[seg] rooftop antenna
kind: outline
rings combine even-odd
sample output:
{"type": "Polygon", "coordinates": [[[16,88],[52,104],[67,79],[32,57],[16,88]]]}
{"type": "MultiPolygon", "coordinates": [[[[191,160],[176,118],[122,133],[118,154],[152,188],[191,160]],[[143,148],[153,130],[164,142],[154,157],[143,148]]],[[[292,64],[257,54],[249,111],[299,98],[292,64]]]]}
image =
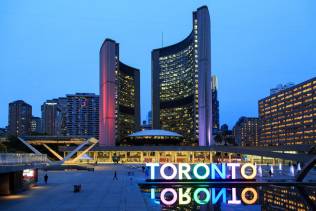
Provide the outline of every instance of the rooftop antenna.
{"type": "Polygon", "coordinates": [[[162,34],[162,38],[161,36],[162,40],[162,48],[163,46],[163,31],[162,34]]]}

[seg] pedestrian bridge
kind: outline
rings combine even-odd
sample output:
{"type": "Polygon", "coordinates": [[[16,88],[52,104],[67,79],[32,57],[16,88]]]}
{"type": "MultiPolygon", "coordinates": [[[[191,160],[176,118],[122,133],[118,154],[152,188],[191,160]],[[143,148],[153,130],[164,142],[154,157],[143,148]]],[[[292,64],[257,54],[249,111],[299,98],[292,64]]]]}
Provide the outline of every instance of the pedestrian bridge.
{"type": "Polygon", "coordinates": [[[0,153],[0,174],[19,171],[26,169],[33,169],[46,167],[48,163],[47,155],[43,154],[39,155],[30,153],[0,153]]]}

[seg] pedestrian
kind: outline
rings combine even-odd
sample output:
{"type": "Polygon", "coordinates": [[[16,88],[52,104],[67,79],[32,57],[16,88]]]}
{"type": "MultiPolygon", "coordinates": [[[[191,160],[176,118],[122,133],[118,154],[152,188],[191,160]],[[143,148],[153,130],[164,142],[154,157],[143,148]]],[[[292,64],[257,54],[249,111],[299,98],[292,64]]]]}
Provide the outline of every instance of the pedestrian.
{"type": "Polygon", "coordinates": [[[270,168],[269,173],[270,178],[272,176],[272,172],[270,168]]]}
{"type": "Polygon", "coordinates": [[[48,177],[47,172],[44,177],[45,184],[47,184],[48,180],[48,177]]]}
{"type": "Polygon", "coordinates": [[[114,175],[113,180],[118,180],[117,173],[118,172],[114,171],[114,175]]]}

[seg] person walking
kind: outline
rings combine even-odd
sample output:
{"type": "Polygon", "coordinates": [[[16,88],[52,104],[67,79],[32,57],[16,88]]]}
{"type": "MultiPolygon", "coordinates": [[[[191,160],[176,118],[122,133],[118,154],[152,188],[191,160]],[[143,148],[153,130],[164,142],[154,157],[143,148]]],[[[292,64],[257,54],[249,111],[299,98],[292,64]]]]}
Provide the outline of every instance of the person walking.
{"type": "Polygon", "coordinates": [[[47,172],[44,177],[45,184],[47,184],[48,180],[48,177],[47,172]]]}
{"type": "Polygon", "coordinates": [[[114,175],[113,180],[118,180],[117,173],[118,172],[114,171],[114,175]]]}

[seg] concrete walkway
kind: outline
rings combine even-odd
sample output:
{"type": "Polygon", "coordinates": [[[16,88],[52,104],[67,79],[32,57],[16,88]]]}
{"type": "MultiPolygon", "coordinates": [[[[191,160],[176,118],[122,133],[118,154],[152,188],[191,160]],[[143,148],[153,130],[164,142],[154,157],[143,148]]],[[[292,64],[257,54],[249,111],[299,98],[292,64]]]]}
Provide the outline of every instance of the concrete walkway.
{"type": "MultiPolygon", "coordinates": [[[[87,210],[118,211],[132,211],[153,210],[155,207],[150,202],[149,198],[146,200],[143,194],[138,186],[138,182],[144,182],[144,175],[141,168],[131,168],[131,165],[99,165],[94,172],[80,171],[52,171],[48,172],[48,185],[45,185],[43,181],[44,172],[40,172],[38,185],[30,190],[17,195],[2,197],[0,195],[0,211],[4,210],[13,211],[43,211],[56,210],[61,211],[65,210],[70,211],[87,210]],[[73,193],[73,185],[82,184],[82,191],[78,193],[73,193]],[[132,182],[127,174],[131,170],[134,174],[132,182]],[[115,169],[117,172],[118,180],[113,180],[115,169]]],[[[277,181],[281,179],[286,179],[293,180],[293,176],[289,176],[289,168],[284,165],[284,170],[280,172],[275,167],[275,173],[273,177],[269,177],[267,173],[269,169],[267,166],[263,166],[264,177],[256,179],[259,181],[277,181]]],[[[316,171],[312,170],[306,179],[315,179],[316,175],[316,171]]],[[[157,211],[161,206],[157,206],[157,211]]]]}
{"type": "Polygon", "coordinates": [[[143,196],[138,187],[137,182],[144,179],[144,175],[140,169],[132,169],[126,166],[104,165],[106,166],[98,166],[95,172],[75,171],[64,172],[62,171],[48,172],[48,185],[44,185],[43,178],[44,172],[40,172],[38,186],[30,190],[14,196],[4,197],[0,197],[0,210],[8,210],[12,211],[19,210],[39,211],[48,210],[56,210],[60,211],[65,210],[71,211],[72,210],[103,210],[113,211],[118,210],[122,211],[129,210],[127,211],[133,210],[137,211],[146,210],[145,202],[143,196]],[[73,193],[73,184],[82,184],[82,191],[78,193],[73,193]],[[133,171],[135,175],[133,176],[132,182],[128,176],[128,171],[133,171]],[[118,180],[113,180],[114,170],[117,171],[118,180]]]}

